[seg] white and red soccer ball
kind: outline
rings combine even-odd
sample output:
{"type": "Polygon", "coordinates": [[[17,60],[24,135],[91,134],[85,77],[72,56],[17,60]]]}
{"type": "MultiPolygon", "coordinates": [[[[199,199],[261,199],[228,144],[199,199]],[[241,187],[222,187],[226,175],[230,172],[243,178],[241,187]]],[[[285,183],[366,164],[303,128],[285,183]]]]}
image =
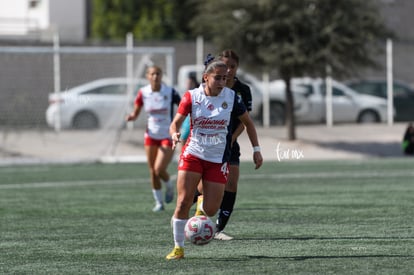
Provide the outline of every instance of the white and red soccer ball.
{"type": "Polygon", "coordinates": [[[187,222],[185,226],[185,236],[187,240],[196,245],[204,245],[210,242],[213,238],[216,230],[216,226],[213,221],[209,218],[205,216],[192,216],[187,222]]]}

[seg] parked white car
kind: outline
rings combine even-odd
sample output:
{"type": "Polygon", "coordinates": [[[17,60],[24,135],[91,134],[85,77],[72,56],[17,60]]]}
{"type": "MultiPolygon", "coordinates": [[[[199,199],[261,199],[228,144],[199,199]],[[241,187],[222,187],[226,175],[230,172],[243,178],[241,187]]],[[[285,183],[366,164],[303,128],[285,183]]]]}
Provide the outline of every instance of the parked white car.
{"type": "MultiPolygon", "coordinates": [[[[262,121],[263,106],[262,101],[262,82],[257,79],[254,75],[247,73],[240,68],[238,70],[237,76],[241,81],[249,86],[251,90],[252,96],[252,110],[250,114],[252,118],[257,120],[262,121]]],[[[270,96],[271,104],[270,108],[272,111],[270,114],[271,120],[271,124],[276,125],[284,123],[284,94],[280,93],[275,93],[271,92],[270,96]]],[[[199,82],[201,79],[201,77],[204,66],[190,65],[185,65],[180,67],[178,71],[177,82],[177,90],[181,92],[181,93],[185,92],[186,88],[187,81],[190,75],[195,75],[199,74],[199,82]]]]}
{"type": "Polygon", "coordinates": [[[124,118],[126,114],[132,110],[133,102],[139,87],[143,86],[148,82],[145,80],[134,80],[130,84],[126,78],[104,78],[83,84],[59,93],[51,93],[49,96],[49,106],[46,112],[46,120],[49,127],[54,127],[59,124],[62,129],[68,128],[81,129],[94,129],[104,127],[122,127],[125,123],[124,118]],[[130,95],[128,95],[128,90],[131,90],[130,95]]]}
{"type": "MultiPolygon", "coordinates": [[[[333,109],[333,122],[351,122],[368,123],[385,121],[387,117],[387,104],[385,100],[374,96],[361,95],[350,88],[337,81],[333,80],[333,95],[332,99],[333,109]]],[[[291,83],[294,99],[294,112],[297,123],[320,123],[326,121],[325,80],[318,78],[294,78],[291,83]]],[[[283,125],[285,122],[285,111],[286,101],[285,92],[286,86],[284,80],[276,80],[269,83],[269,100],[270,110],[269,117],[271,125],[283,125]]],[[[241,81],[250,86],[252,94],[253,103],[251,116],[258,121],[262,121],[263,111],[263,93],[264,87],[263,83],[254,76],[239,69],[237,75],[241,81]]],[[[181,66],[178,72],[178,82],[177,89],[183,93],[186,88],[187,80],[190,74],[202,73],[203,66],[191,65],[181,66]]]]}
{"type": "MultiPolygon", "coordinates": [[[[387,103],[384,99],[373,96],[360,94],[338,81],[332,80],[332,98],[333,122],[347,122],[370,123],[382,122],[386,121],[387,115],[387,103]]],[[[322,122],[326,121],[326,86],[324,80],[319,78],[295,78],[290,81],[295,102],[295,117],[298,122],[322,122]]],[[[285,85],[284,80],[276,80],[270,84],[270,94],[279,94],[284,99],[279,103],[284,109],[285,85]]]]}

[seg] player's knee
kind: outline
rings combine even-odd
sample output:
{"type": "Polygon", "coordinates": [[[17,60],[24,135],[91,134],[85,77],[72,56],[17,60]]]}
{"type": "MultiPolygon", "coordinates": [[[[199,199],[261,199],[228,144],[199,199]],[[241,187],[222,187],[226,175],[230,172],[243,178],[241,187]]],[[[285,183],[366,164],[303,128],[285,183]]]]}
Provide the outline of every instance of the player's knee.
{"type": "Polygon", "coordinates": [[[157,176],[156,171],[154,168],[149,167],[149,174],[152,176],[157,176]]]}
{"type": "Polygon", "coordinates": [[[232,192],[237,192],[237,181],[228,181],[225,188],[225,191],[232,192]]]}
{"type": "Polygon", "coordinates": [[[161,177],[166,174],[166,172],[165,168],[160,167],[156,167],[155,169],[154,167],[154,173],[157,177],[161,177]]]}
{"type": "Polygon", "coordinates": [[[183,200],[179,200],[178,198],[176,206],[176,211],[174,211],[180,215],[178,216],[187,216],[192,205],[192,201],[183,200]]]}
{"type": "Polygon", "coordinates": [[[203,204],[202,209],[203,207],[202,211],[206,214],[205,215],[210,217],[215,215],[217,212],[219,207],[215,207],[208,205],[203,204]]]}

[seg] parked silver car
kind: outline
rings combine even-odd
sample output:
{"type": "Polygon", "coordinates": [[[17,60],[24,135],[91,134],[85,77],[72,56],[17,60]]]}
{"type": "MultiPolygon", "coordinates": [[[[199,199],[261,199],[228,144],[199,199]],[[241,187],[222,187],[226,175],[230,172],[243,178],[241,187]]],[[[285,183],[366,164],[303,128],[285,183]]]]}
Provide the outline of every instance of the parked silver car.
{"type": "Polygon", "coordinates": [[[131,110],[136,93],[140,86],[144,86],[147,82],[146,80],[135,80],[129,84],[127,78],[104,78],[83,84],[59,93],[51,93],[49,96],[49,106],[46,111],[46,118],[47,124],[51,127],[55,127],[58,123],[59,119],[61,129],[69,128],[80,129],[94,129],[102,127],[120,127],[125,124],[124,119],[124,115],[131,110]],[[127,96],[128,87],[132,87],[133,94],[127,96]]]}
{"type": "MultiPolygon", "coordinates": [[[[333,122],[348,122],[369,123],[382,122],[386,121],[387,115],[387,103],[384,99],[373,96],[360,94],[340,82],[332,80],[332,98],[333,122]]],[[[326,121],[326,87],[324,79],[318,78],[295,78],[290,81],[295,102],[295,117],[298,122],[321,122],[326,121]]],[[[270,94],[279,94],[281,99],[280,105],[284,108],[285,84],[283,80],[271,81],[270,90],[270,94]]]]}
{"type": "MultiPolygon", "coordinates": [[[[397,121],[414,121],[414,87],[402,81],[394,80],[393,87],[393,101],[396,112],[395,119],[397,121]]],[[[369,79],[362,79],[345,82],[345,84],[359,93],[364,94],[368,94],[374,96],[376,96],[387,99],[387,83],[386,79],[381,79],[371,78],[369,79]]]]}
{"type": "MultiPolygon", "coordinates": [[[[244,83],[250,87],[252,96],[252,110],[250,114],[255,120],[262,121],[263,105],[262,99],[263,95],[262,96],[263,91],[262,82],[253,75],[246,72],[243,69],[239,68],[237,73],[237,77],[244,83]]],[[[272,125],[279,125],[284,123],[284,94],[278,93],[273,93],[271,90],[270,99],[270,108],[272,111],[270,114],[270,121],[272,125]]],[[[191,74],[195,74],[198,72],[201,76],[204,66],[190,65],[184,65],[179,68],[178,73],[177,79],[178,81],[176,89],[179,91],[184,92],[186,89],[187,80],[191,74]]]]}
{"type": "MultiPolygon", "coordinates": [[[[333,80],[333,122],[355,122],[364,123],[385,121],[387,117],[387,102],[383,99],[377,97],[359,94],[350,88],[337,81],[333,80]]],[[[297,122],[301,123],[317,123],[326,121],[325,84],[324,80],[319,78],[294,78],[292,81],[292,87],[294,98],[294,112],[297,122]]],[[[269,83],[269,105],[270,109],[269,118],[271,125],[283,125],[285,122],[285,109],[286,103],[285,88],[286,86],[284,80],[276,80],[269,83]]],[[[237,74],[241,81],[250,86],[252,94],[253,106],[250,116],[259,121],[263,121],[263,95],[264,87],[263,82],[254,76],[239,69],[237,74]]],[[[181,91],[185,90],[186,81],[190,74],[194,74],[202,71],[203,66],[189,65],[181,66],[178,73],[178,82],[177,89],[181,91]]]]}

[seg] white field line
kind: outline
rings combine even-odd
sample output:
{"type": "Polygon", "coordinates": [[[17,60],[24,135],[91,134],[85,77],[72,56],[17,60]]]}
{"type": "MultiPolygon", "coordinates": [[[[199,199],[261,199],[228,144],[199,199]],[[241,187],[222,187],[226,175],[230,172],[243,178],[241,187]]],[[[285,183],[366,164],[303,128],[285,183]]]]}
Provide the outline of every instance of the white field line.
{"type": "Polygon", "coordinates": [[[42,167],[21,167],[15,166],[17,167],[1,167],[0,170],[1,173],[14,173],[18,172],[21,173],[26,172],[24,173],[31,172],[29,173],[42,172],[47,172],[52,170],[51,168],[46,166],[42,167]]]}
{"type": "MultiPolygon", "coordinates": [[[[346,171],[338,172],[326,172],[304,173],[292,173],[270,174],[250,174],[246,175],[241,173],[241,178],[244,179],[307,179],[330,178],[385,178],[414,177],[414,171],[401,170],[399,171],[365,171],[353,172],[351,173],[346,171]]],[[[30,188],[71,187],[76,186],[99,185],[124,184],[132,184],[149,183],[149,178],[131,178],[129,179],[99,180],[68,181],[46,182],[23,183],[11,184],[0,184],[0,189],[21,189],[30,188]]],[[[171,175],[171,179],[172,181],[176,180],[176,175],[171,175]]]]}
{"type": "Polygon", "coordinates": [[[315,178],[313,179],[324,178],[387,178],[414,177],[414,171],[400,170],[394,170],[392,171],[367,171],[351,172],[347,171],[335,172],[319,172],[311,173],[313,172],[305,173],[292,173],[270,174],[254,174],[244,175],[240,178],[255,179],[301,179],[303,178],[308,179],[315,178]]]}
{"type": "MultiPolygon", "coordinates": [[[[132,178],[128,179],[124,179],[104,180],[91,180],[69,181],[43,182],[24,183],[10,184],[0,184],[0,189],[19,189],[32,188],[67,187],[79,186],[96,185],[100,185],[123,184],[134,184],[149,183],[149,178],[132,178]]],[[[176,175],[171,175],[170,178],[172,180],[176,180],[176,175]]]]}
{"type": "Polygon", "coordinates": [[[95,185],[100,185],[121,184],[144,183],[149,181],[148,179],[144,180],[145,179],[116,179],[114,180],[98,180],[76,181],[67,181],[45,182],[24,183],[10,184],[0,184],[0,189],[20,189],[33,188],[66,187],[80,186],[95,185]]]}

